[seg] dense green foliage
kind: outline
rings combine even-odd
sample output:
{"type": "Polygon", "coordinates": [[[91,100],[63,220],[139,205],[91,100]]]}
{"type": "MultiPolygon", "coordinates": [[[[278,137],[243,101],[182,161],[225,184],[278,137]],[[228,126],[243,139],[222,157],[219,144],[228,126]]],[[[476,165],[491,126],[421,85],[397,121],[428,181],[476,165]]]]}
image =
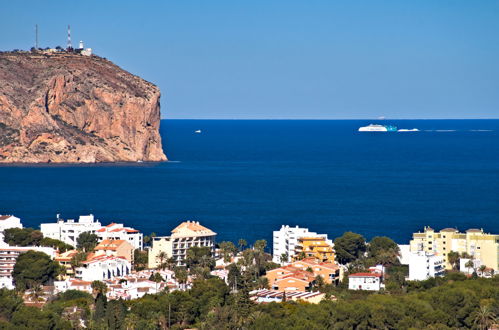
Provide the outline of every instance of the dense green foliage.
{"type": "Polygon", "coordinates": [[[55,261],[54,261],[45,253],[31,250],[19,255],[18,257],[12,273],[13,279],[17,289],[24,290],[45,284],[46,284],[55,279],[56,276],[60,273],[61,269],[60,265],[55,261]]]}
{"type": "Polygon", "coordinates": [[[63,242],[62,241],[46,237],[44,237],[41,231],[30,228],[9,228],[4,231],[4,241],[12,246],[38,246],[51,247],[60,251],[60,252],[64,252],[73,248],[72,246],[63,242]]]}
{"type": "Polygon", "coordinates": [[[337,261],[342,264],[346,264],[353,261],[362,256],[366,249],[366,243],[364,238],[362,235],[351,232],[346,232],[340,237],[336,238],[334,242],[335,246],[335,252],[337,261]]]}
{"type": "Polygon", "coordinates": [[[87,251],[92,251],[98,243],[98,236],[89,232],[83,232],[78,236],[77,241],[77,248],[84,251],[89,252],[87,251]]]}
{"type": "Polygon", "coordinates": [[[469,279],[464,276],[453,274],[445,277],[411,284],[407,293],[399,294],[356,292],[335,288],[338,301],[326,300],[317,305],[296,302],[274,303],[257,305],[251,302],[245,289],[232,294],[223,281],[217,278],[195,281],[191,290],[148,295],[134,301],[109,301],[100,293],[95,297],[83,292],[71,291],[61,294],[41,310],[23,306],[22,301],[13,291],[0,290],[0,328],[66,329],[76,325],[81,317],[89,329],[162,329],[170,327],[176,329],[197,327],[201,329],[364,329],[372,328],[393,329],[421,329],[425,328],[442,329],[465,328],[483,329],[492,325],[499,309],[499,278],[487,279],[481,278],[469,279]]]}

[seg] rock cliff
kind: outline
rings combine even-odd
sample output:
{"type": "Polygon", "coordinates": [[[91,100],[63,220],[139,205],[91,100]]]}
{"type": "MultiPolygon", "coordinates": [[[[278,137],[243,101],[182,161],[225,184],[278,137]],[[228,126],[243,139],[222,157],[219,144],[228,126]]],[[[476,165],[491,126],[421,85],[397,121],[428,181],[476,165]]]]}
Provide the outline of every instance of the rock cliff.
{"type": "Polygon", "coordinates": [[[156,86],[123,70],[105,59],[95,56],[85,56],[68,53],[49,54],[27,53],[10,53],[0,53],[0,163],[81,163],[135,161],[162,161],[167,159],[163,152],[159,133],[160,115],[160,92],[156,86]]]}

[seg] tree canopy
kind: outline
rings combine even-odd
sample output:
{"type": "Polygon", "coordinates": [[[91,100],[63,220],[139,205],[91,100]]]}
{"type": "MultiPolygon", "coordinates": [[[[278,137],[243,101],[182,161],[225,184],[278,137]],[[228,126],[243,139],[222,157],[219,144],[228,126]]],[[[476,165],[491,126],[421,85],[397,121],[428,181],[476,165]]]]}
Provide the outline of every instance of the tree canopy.
{"type": "Polygon", "coordinates": [[[363,255],[366,250],[366,243],[365,238],[361,235],[356,233],[350,232],[345,232],[342,236],[335,239],[334,244],[335,250],[336,260],[342,264],[346,264],[355,260],[363,255]]]}
{"type": "Polygon", "coordinates": [[[12,273],[13,279],[16,286],[20,290],[25,290],[39,285],[43,285],[48,283],[55,279],[56,276],[60,273],[61,269],[60,265],[55,261],[51,260],[50,256],[42,252],[34,251],[31,250],[21,254],[18,257],[12,273]]]}
{"type": "Polygon", "coordinates": [[[92,251],[98,243],[98,236],[92,233],[88,232],[83,232],[78,236],[77,241],[77,248],[87,252],[92,251]]]}

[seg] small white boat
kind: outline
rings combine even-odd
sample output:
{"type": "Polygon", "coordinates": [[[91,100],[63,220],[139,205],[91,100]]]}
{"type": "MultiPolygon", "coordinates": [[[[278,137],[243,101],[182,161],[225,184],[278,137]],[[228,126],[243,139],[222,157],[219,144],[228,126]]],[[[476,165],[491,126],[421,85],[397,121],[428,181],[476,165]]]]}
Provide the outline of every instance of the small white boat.
{"type": "Polygon", "coordinates": [[[195,133],[199,134],[203,131],[200,130],[196,130],[195,133]]]}
{"type": "Polygon", "coordinates": [[[399,129],[398,132],[417,132],[420,130],[416,128],[412,128],[414,129],[399,129]]]}

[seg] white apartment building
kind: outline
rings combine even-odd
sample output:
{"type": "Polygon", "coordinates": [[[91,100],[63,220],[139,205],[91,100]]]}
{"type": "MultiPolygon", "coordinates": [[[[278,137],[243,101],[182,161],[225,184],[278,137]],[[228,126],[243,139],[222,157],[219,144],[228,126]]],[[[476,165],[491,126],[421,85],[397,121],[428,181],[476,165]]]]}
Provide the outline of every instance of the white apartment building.
{"type": "Polygon", "coordinates": [[[281,256],[285,253],[288,257],[287,262],[291,262],[293,257],[295,253],[295,249],[298,244],[298,239],[304,237],[320,237],[324,238],[329,245],[333,246],[333,242],[327,238],[327,234],[318,234],[314,232],[310,232],[308,228],[292,227],[288,225],[283,225],[279,231],[273,231],[273,262],[281,264],[281,256]]]}
{"type": "Polygon", "coordinates": [[[79,217],[78,221],[69,218],[66,222],[58,217],[57,223],[42,223],[40,227],[44,237],[48,237],[60,240],[75,247],[77,244],[77,239],[80,234],[85,232],[89,232],[97,235],[100,241],[107,239],[111,239],[124,240],[128,242],[136,249],[143,249],[143,234],[132,228],[126,227],[122,224],[112,223],[106,226],[102,226],[101,222],[95,219],[93,214],[88,215],[83,215],[79,217]]]}
{"type": "Polygon", "coordinates": [[[379,291],[383,287],[381,281],[382,275],[378,273],[355,273],[348,276],[349,282],[349,290],[360,290],[375,291],[379,291]]]}
{"type": "Polygon", "coordinates": [[[160,263],[159,256],[161,252],[165,253],[167,258],[173,258],[179,266],[185,265],[186,251],[192,247],[209,247],[213,255],[214,251],[216,233],[209,229],[201,225],[196,221],[187,221],[182,223],[172,230],[172,236],[153,237],[152,245],[148,253],[148,268],[157,268],[160,263]]]}
{"type": "Polygon", "coordinates": [[[128,242],[132,245],[134,249],[143,249],[143,234],[137,230],[129,227],[126,227],[122,224],[112,223],[97,230],[96,230],[95,234],[99,237],[99,242],[107,239],[114,240],[123,240],[128,242]]]}
{"type": "Polygon", "coordinates": [[[98,255],[82,263],[81,267],[76,268],[75,275],[76,279],[84,281],[96,281],[94,280],[102,281],[115,278],[116,277],[122,277],[130,274],[132,266],[130,262],[121,257],[98,255]]]}
{"type": "Polygon", "coordinates": [[[408,279],[412,281],[415,280],[425,280],[431,277],[443,276],[445,269],[445,262],[443,257],[435,254],[422,251],[419,251],[415,253],[411,253],[409,263],[409,275],[408,279]]]}
{"type": "Polygon", "coordinates": [[[94,219],[94,217],[91,213],[90,215],[83,215],[79,217],[78,222],[73,219],[69,219],[65,221],[57,216],[57,223],[42,223],[40,226],[41,231],[45,237],[47,237],[60,240],[75,247],[76,247],[77,243],[77,239],[81,233],[87,232],[94,233],[102,227],[100,222],[94,219]]]}
{"type": "Polygon", "coordinates": [[[45,253],[53,259],[55,256],[55,249],[48,247],[37,247],[33,246],[29,247],[21,247],[3,246],[0,250],[0,288],[4,287],[8,289],[13,289],[14,287],[12,279],[12,273],[15,264],[19,255],[22,253],[32,250],[45,253]]]}
{"type": "Polygon", "coordinates": [[[3,235],[4,230],[12,228],[23,228],[20,219],[12,215],[0,215],[0,243],[1,245],[4,241],[4,233],[3,235]]]}

